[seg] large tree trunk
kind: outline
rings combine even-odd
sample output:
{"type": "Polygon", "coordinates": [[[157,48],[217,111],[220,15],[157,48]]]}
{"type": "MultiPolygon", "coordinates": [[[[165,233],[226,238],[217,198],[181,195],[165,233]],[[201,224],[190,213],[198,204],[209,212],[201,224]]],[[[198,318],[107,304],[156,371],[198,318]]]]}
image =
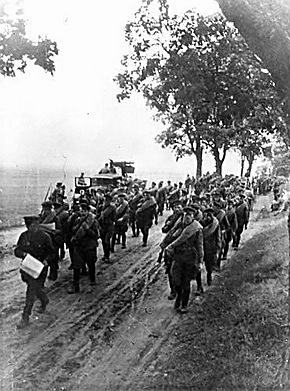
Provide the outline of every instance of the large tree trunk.
{"type": "Polygon", "coordinates": [[[286,102],[284,109],[288,128],[288,137],[290,141],[290,42],[290,2],[287,0],[283,1],[279,0],[217,0],[225,16],[234,23],[236,27],[247,42],[249,46],[259,57],[262,61],[264,65],[270,72],[276,85],[278,92],[286,102]]]}
{"type": "Polygon", "coordinates": [[[227,144],[224,144],[222,148],[222,157],[220,157],[220,152],[218,147],[216,143],[214,147],[211,147],[213,155],[215,160],[216,172],[218,175],[222,176],[222,167],[225,160],[226,154],[228,150],[228,148],[227,144]]]}
{"type": "Polygon", "coordinates": [[[243,177],[244,172],[244,168],[245,158],[243,154],[241,157],[241,171],[240,176],[243,177]]]}
{"type": "Polygon", "coordinates": [[[202,171],[203,153],[203,148],[202,148],[200,140],[197,140],[196,143],[196,149],[195,154],[197,163],[196,174],[196,178],[200,178],[202,175],[202,171]]]}
{"type": "Polygon", "coordinates": [[[254,157],[249,157],[248,159],[247,157],[248,164],[248,168],[246,174],[247,177],[250,177],[251,176],[252,166],[253,168],[254,157]]]}
{"type": "Polygon", "coordinates": [[[220,175],[221,177],[222,175],[222,171],[223,159],[220,159],[220,156],[218,148],[214,148],[213,151],[214,158],[215,160],[216,174],[220,175]]]}

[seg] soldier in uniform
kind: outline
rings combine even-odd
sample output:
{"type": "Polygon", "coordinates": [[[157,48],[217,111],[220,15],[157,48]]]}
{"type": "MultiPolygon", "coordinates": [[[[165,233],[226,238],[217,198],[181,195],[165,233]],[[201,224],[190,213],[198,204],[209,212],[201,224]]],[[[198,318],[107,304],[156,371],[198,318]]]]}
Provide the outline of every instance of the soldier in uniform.
{"type": "MultiPolygon", "coordinates": [[[[149,190],[151,196],[156,200],[156,198],[158,190],[156,183],[153,181],[150,189],[149,190]]],[[[158,209],[156,206],[154,216],[155,223],[157,226],[158,222],[158,209]]]]}
{"type": "Polygon", "coordinates": [[[190,281],[195,278],[200,271],[201,265],[203,261],[203,242],[202,227],[198,222],[193,219],[196,212],[194,208],[188,206],[184,208],[185,215],[184,216],[181,229],[178,236],[169,245],[166,249],[167,255],[172,258],[171,275],[176,297],[174,308],[181,313],[186,313],[190,294],[190,281]]]}
{"type": "Polygon", "coordinates": [[[157,208],[157,212],[161,217],[163,214],[164,208],[166,200],[166,190],[164,186],[163,188],[163,183],[161,180],[158,185],[158,189],[156,195],[157,208]]]}
{"type": "Polygon", "coordinates": [[[68,209],[67,211],[68,204],[62,204],[58,202],[53,203],[55,215],[54,217],[55,223],[55,227],[58,232],[59,237],[58,241],[58,245],[56,251],[56,256],[58,260],[63,260],[65,256],[65,252],[64,245],[66,241],[67,243],[67,224],[69,216],[68,209]]]}
{"type": "Polygon", "coordinates": [[[234,204],[233,200],[229,199],[228,199],[227,203],[228,205],[226,211],[226,215],[229,223],[229,227],[226,229],[225,234],[225,244],[223,252],[223,256],[222,259],[225,260],[227,259],[228,249],[229,251],[229,245],[234,236],[237,229],[237,217],[235,211],[234,204]]]}
{"type": "Polygon", "coordinates": [[[44,284],[47,274],[48,266],[50,262],[50,258],[54,255],[54,248],[50,236],[39,229],[39,216],[26,216],[24,219],[27,230],[20,235],[14,252],[16,257],[24,259],[27,254],[29,254],[44,264],[44,267],[38,278],[35,279],[23,270],[20,271],[22,279],[27,285],[26,298],[25,306],[23,310],[21,322],[16,327],[20,329],[28,326],[31,313],[36,298],[40,300],[41,304],[39,311],[41,313],[45,312],[49,300],[44,290],[44,284]]]}
{"type": "Polygon", "coordinates": [[[130,207],[129,214],[129,219],[133,234],[133,237],[138,237],[139,235],[139,228],[136,223],[136,212],[140,203],[143,198],[143,196],[139,189],[139,187],[136,183],[133,187],[134,191],[134,195],[131,198],[129,202],[129,209],[130,207]]]}
{"type": "Polygon", "coordinates": [[[166,235],[160,245],[161,249],[159,256],[160,262],[164,253],[165,274],[167,274],[170,291],[168,298],[169,300],[173,300],[176,296],[176,293],[174,288],[170,271],[172,264],[172,258],[168,256],[166,251],[164,251],[167,246],[173,241],[178,234],[178,229],[182,226],[183,214],[183,210],[180,202],[178,200],[173,207],[173,214],[169,216],[166,220],[164,225],[162,228],[162,232],[166,234],[166,235]]]}
{"type": "Polygon", "coordinates": [[[247,203],[245,201],[245,196],[244,194],[240,194],[237,201],[236,206],[236,213],[238,226],[233,240],[233,244],[234,250],[237,250],[240,242],[242,231],[247,229],[247,227],[249,219],[249,212],[247,203]]]}
{"type": "Polygon", "coordinates": [[[152,226],[153,219],[155,215],[156,211],[156,203],[155,198],[151,196],[149,191],[147,190],[143,191],[144,196],[144,200],[141,206],[137,209],[136,214],[137,224],[141,231],[143,236],[143,242],[142,246],[144,247],[147,246],[147,242],[149,234],[149,231],[152,226]]]}
{"type": "Polygon", "coordinates": [[[212,282],[212,272],[217,263],[217,260],[220,253],[221,245],[221,236],[220,225],[218,219],[214,215],[214,211],[211,207],[204,210],[204,217],[201,223],[203,227],[203,233],[204,255],[204,261],[207,273],[207,283],[209,287],[212,282]]]}
{"type": "Polygon", "coordinates": [[[61,246],[62,241],[61,232],[58,230],[54,229],[49,226],[51,224],[55,224],[56,222],[55,215],[55,211],[52,210],[53,204],[51,201],[46,201],[41,204],[42,206],[42,210],[39,217],[40,229],[50,235],[55,251],[54,256],[51,260],[50,267],[50,271],[48,277],[48,279],[55,281],[58,277],[58,268],[59,270],[58,261],[58,250],[61,246]]]}
{"type": "Polygon", "coordinates": [[[96,219],[94,214],[90,213],[90,207],[89,203],[83,201],[80,205],[80,217],[77,218],[72,228],[73,236],[71,240],[74,247],[72,263],[73,267],[73,286],[68,291],[68,293],[76,293],[80,292],[79,282],[80,276],[80,271],[84,264],[87,265],[89,271],[90,285],[92,286],[96,284],[95,279],[95,264],[97,260],[97,250],[99,234],[99,224],[96,219]]]}
{"type": "Polygon", "coordinates": [[[62,202],[64,197],[64,189],[62,183],[63,182],[57,182],[56,185],[55,189],[54,189],[49,198],[49,199],[52,203],[57,202],[62,202]]]}
{"type": "Polygon", "coordinates": [[[121,192],[118,196],[119,202],[116,210],[116,214],[115,227],[112,239],[111,251],[114,252],[114,249],[115,243],[120,244],[120,237],[122,241],[122,249],[126,249],[126,233],[128,229],[129,215],[129,205],[126,199],[126,194],[121,192]]]}
{"type": "Polygon", "coordinates": [[[53,205],[52,201],[45,201],[41,204],[42,206],[42,210],[39,217],[40,217],[39,222],[42,224],[50,224],[55,222],[55,214],[53,210],[52,209],[53,205]]]}
{"type": "Polygon", "coordinates": [[[102,242],[104,254],[103,260],[108,261],[110,258],[111,240],[114,230],[115,223],[116,217],[116,206],[112,202],[112,196],[106,193],[104,202],[99,219],[100,229],[100,234],[102,242]]]}
{"type": "Polygon", "coordinates": [[[221,260],[225,245],[226,241],[225,240],[226,233],[227,231],[230,227],[225,210],[224,211],[223,206],[220,202],[214,201],[213,204],[214,215],[217,219],[219,223],[221,235],[221,245],[219,250],[219,254],[217,260],[216,266],[216,270],[220,270],[220,268],[221,260]]]}

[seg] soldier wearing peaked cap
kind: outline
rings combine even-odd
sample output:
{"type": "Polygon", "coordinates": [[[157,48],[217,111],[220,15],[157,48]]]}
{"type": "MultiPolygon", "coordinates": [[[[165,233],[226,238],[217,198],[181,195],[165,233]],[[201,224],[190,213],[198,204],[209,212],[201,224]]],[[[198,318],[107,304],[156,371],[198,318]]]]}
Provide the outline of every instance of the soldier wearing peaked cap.
{"type": "Polygon", "coordinates": [[[233,246],[235,250],[237,250],[239,245],[242,233],[245,228],[246,231],[249,219],[249,211],[247,203],[245,202],[245,198],[243,194],[239,195],[237,201],[236,205],[237,227],[233,241],[233,246]]]}
{"type": "Polygon", "coordinates": [[[134,194],[130,197],[129,204],[129,223],[132,229],[133,237],[135,237],[139,236],[139,228],[136,223],[136,212],[140,203],[143,198],[143,196],[139,189],[139,186],[135,184],[133,187],[134,191],[134,194]]]}
{"type": "Polygon", "coordinates": [[[51,202],[58,202],[62,203],[64,198],[65,198],[65,185],[62,184],[62,182],[57,182],[56,185],[55,189],[54,189],[49,198],[51,202]]]}
{"type": "Polygon", "coordinates": [[[147,246],[147,242],[149,234],[149,231],[152,226],[153,219],[155,215],[156,211],[156,203],[155,198],[150,195],[150,192],[145,190],[143,193],[144,194],[144,198],[142,203],[138,208],[136,212],[136,218],[137,224],[141,231],[143,236],[143,242],[142,246],[144,247],[147,246]]]}
{"type": "Polygon", "coordinates": [[[39,217],[40,217],[40,223],[43,224],[50,224],[54,222],[54,217],[55,215],[52,209],[53,205],[52,201],[45,201],[41,204],[42,206],[42,210],[39,217]]]}
{"type": "Polygon", "coordinates": [[[109,261],[110,258],[111,240],[114,230],[115,223],[116,217],[116,206],[112,202],[112,197],[108,192],[105,196],[105,200],[103,205],[101,211],[99,219],[100,229],[100,234],[102,242],[104,254],[103,260],[109,261]]]}
{"type": "Polygon", "coordinates": [[[17,326],[17,328],[23,328],[29,325],[29,317],[30,317],[35,300],[39,299],[41,303],[41,307],[39,308],[39,312],[44,312],[49,301],[49,300],[44,290],[44,284],[47,274],[48,265],[50,264],[50,260],[54,253],[54,248],[49,235],[39,229],[39,216],[25,216],[24,220],[27,230],[21,234],[17,242],[14,252],[16,257],[23,259],[29,254],[45,265],[38,278],[34,278],[24,271],[20,271],[22,280],[27,284],[26,299],[25,306],[23,310],[21,322],[17,326]]]}
{"type": "MultiPolygon", "coordinates": [[[[186,313],[190,294],[190,281],[200,275],[200,265],[203,260],[203,246],[202,227],[194,218],[196,211],[193,207],[185,207],[185,214],[181,223],[174,232],[170,240],[170,244],[165,247],[165,251],[168,257],[173,259],[170,271],[176,297],[174,308],[181,313],[186,313]]],[[[201,278],[197,282],[201,284],[201,278]]],[[[202,289],[201,285],[197,289],[202,289]]]]}
{"type": "Polygon", "coordinates": [[[129,205],[126,199],[127,197],[126,193],[122,193],[118,195],[118,202],[116,210],[116,215],[114,231],[112,238],[111,248],[111,252],[114,252],[114,249],[115,243],[120,244],[120,238],[122,241],[122,249],[126,249],[126,233],[128,229],[129,217],[129,205]]]}
{"type": "Polygon", "coordinates": [[[86,202],[82,202],[80,205],[80,212],[72,227],[72,231],[73,235],[71,239],[73,246],[72,266],[73,270],[73,286],[68,291],[69,294],[73,293],[77,293],[80,291],[79,282],[81,269],[86,265],[89,271],[90,285],[95,285],[95,264],[97,260],[97,250],[99,234],[99,224],[96,219],[95,215],[90,212],[90,205],[86,202]]]}

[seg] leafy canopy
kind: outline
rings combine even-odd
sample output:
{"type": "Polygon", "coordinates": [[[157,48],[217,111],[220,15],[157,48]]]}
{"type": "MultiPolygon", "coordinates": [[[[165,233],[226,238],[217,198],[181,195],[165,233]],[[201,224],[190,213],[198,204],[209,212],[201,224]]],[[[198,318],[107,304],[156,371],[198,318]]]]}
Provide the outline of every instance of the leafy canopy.
{"type": "Polygon", "coordinates": [[[14,18],[6,13],[7,2],[3,1],[0,4],[0,73],[5,76],[14,77],[18,71],[24,72],[30,60],[35,65],[42,67],[46,71],[52,74],[55,72],[54,56],[58,54],[57,44],[47,38],[39,38],[37,42],[34,42],[26,37],[25,22],[22,17],[22,11],[21,6],[17,1],[16,8],[16,12],[14,18]]]}

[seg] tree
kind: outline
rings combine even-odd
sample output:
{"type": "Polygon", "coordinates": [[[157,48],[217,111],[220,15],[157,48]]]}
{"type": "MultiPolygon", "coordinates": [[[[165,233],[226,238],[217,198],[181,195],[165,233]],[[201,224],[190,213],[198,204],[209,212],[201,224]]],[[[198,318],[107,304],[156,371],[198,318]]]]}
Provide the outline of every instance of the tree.
{"type": "Polygon", "coordinates": [[[30,60],[35,65],[41,66],[44,70],[53,74],[55,67],[53,57],[58,54],[57,44],[46,38],[39,38],[38,42],[34,42],[26,37],[25,23],[21,16],[23,11],[17,3],[16,14],[17,18],[8,16],[5,9],[5,2],[0,3],[0,73],[5,76],[14,77],[18,71],[24,72],[30,60]]]}
{"type": "Polygon", "coordinates": [[[287,126],[287,138],[283,139],[290,145],[290,69],[289,65],[290,53],[290,5],[289,1],[277,0],[217,0],[223,12],[227,19],[233,22],[240,33],[245,39],[252,50],[262,60],[264,67],[268,69],[275,83],[278,93],[285,102],[283,106],[284,116],[287,126]]]}
{"type": "Polygon", "coordinates": [[[196,103],[199,97],[200,81],[197,69],[198,57],[189,49],[193,38],[191,31],[198,26],[192,24],[191,16],[187,15],[181,20],[176,16],[169,19],[167,1],[160,1],[160,11],[159,18],[152,17],[147,6],[141,7],[137,14],[134,22],[129,23],[126,27],[126,39],[132,47],[131,55],[124,56],[122,63],[125,69],[123,73],[119,74],[115,79],[122,91],[118,95],[119,101],[130,97],[133,91],[141,92],[149,105],[155,112],[154,118],[163,122],[168,129],[156,138],[164,147],[172,147],[178,159],[186,155],[195,155],[197,159],[197,176],[201,176],[202,156],[203,149],[199,132],[199,118],[203,106],[197,108],[196,103]]]}
{"type": "Polygon", "coordinates": [[[189,11],[179,19],[177,16],[169,17],[167,1],[159,1],[159,18],[154,18],[150,14],[148,5],[141,7],[134,22],[129,23],[126,27],[126,38],[132,49],[131,54],[124,57],[123,64],[125,71],[117,76],[116,80],[122,90],[118,96],[119,100],[129,97],[134,90],[142,93],[150,107],[156,110],[155,118],[161,120],[168,128],[156,137],[163,147],[171,147],[178,158],[193,154],[197,157],[197,176],[201,175],[202,152],[204,148],[210,149],[215,159],[217,173],[221,175],[222,167],[227,151],[235,145],[235,123],[241,122],[254,112],[260,99],[264,100],[264,96],[268,94],[268,101],[273,95],[273,83],[269,74],[262,69],[261,62],[249,49],[243,38],[238,33],[223,17],[206,18],[189,11]]]}

